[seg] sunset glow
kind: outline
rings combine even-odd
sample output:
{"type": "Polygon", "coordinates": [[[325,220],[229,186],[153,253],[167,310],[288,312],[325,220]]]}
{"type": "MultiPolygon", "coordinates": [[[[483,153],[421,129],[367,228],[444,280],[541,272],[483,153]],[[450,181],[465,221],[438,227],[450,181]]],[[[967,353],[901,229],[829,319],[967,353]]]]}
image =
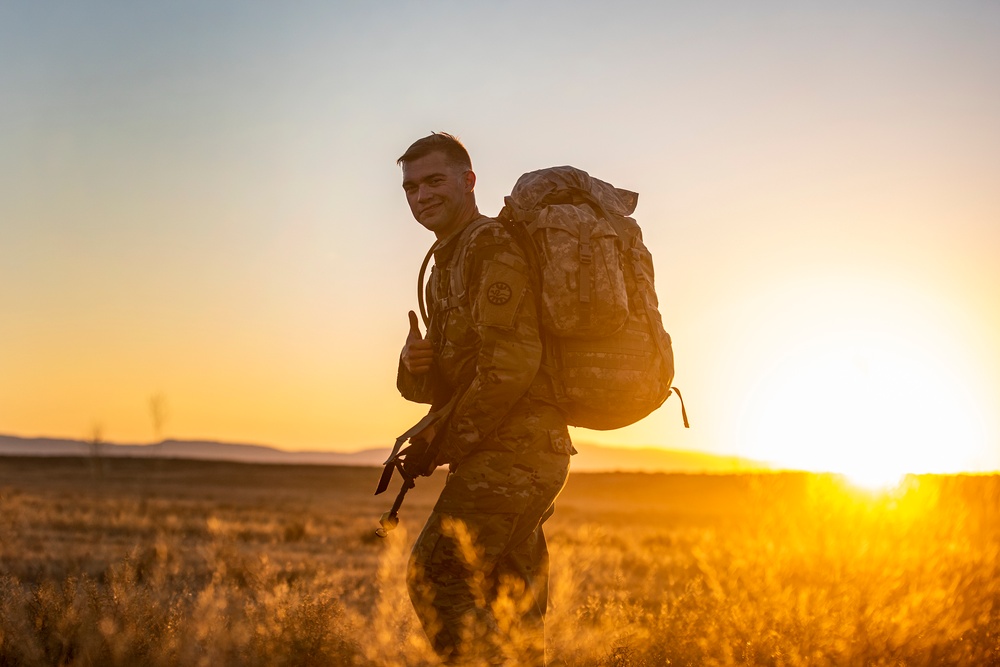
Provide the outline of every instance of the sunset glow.
{"type": "Polygon", "coordinates": [[[786,340],[787,349],[763,347],[773,355],[756,360],[759,377],[745,401],[737,435],[744,453],[778,467],[842,473],[866,487],[894,483],[907,473],[951,473],[971,469],[992,444],[987,429],[986,380],[965,356],[967,347],[946,322],[934,318],[934,309],[901,289],[891,290],[875,281],[850,283],[843,279],[837,283],[817,283],[795,293],[809,298],[797,304],[791,294],[782,317],[773,323],[768,335],[786,340]]]}
{"type": "Polygon", "coordinates": [[[287,449],[350,451],[387,446],[425,411],[398,396],[395,367],[416,301],[416,273],[433,236],[411,218],[395,160],[412,141],[437,129],[459,135],[472,153],[479,210],[494,216],[522,172],[567,163],[640,195],[636,216],[655,262],[657,290],[692,428],[683,429],[676,398],[636,425],[610,432],[573,431],[578,442],[671,449],[750,459],[779,467],[838,472],[878,482],[908,473],[1000,470],[1000,122],[1000,5],[989,3],[788,4],[564,3],[463,4],[444,8],[415,3],[315,3],[291,8],[224,1],[216,3],[14,3],[0,12],[0,435],[83,438],[98,424],[108,441],[142,443],[159,437],[261,443],[287,449]],[[171,410],[158,426],[147,407],[151,396],[164,396],[171,410]],[[482,56],[482,44],[504,44],[502,59],[482,56]]]}

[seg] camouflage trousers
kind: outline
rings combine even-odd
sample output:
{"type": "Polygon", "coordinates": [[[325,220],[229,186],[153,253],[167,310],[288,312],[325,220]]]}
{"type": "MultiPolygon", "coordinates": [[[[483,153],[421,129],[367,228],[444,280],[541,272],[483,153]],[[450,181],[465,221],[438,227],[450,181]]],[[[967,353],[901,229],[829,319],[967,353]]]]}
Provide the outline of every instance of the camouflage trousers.
{"type": "Polygon", "coordinates": [[[554,511],[554,501],[566,482],[570,456],[549,451],[519,453],[487,451],[470,454],[449,476],[441,496],[415,544],[408,569],[408,584],[410,596],[424,629],[436,652],[450,664],[497,664],[544,665],[544,620],[548,591],[548,556],[542,525],[554,511]]]}

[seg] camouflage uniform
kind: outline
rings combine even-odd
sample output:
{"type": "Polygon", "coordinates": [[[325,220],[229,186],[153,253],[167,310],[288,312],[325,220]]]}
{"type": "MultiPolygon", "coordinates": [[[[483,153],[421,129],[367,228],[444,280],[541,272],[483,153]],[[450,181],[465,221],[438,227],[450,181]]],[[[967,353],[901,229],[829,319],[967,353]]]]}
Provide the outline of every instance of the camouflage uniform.
{"type": "Polygon", "coordinates": [[[440,405],[456,394],[460,396],[442,437],[437,464],[449,464],[450,472],[445,487],[413,549],[408,575],[410,596],[436,652],[455,662],[473,658],[502,663],[504,651],[519,664],[543,663],[543,620],[547,599],[547,551],[541,525],[553,512],[553,501],[564,486],[573,449],[562,413],[557,409],[545,374],[538,372],[542,354],[537,315],[527,267],[522,255],[498,221],[481,217],[435,246],[435,265],[428,284],[429,335],[436,357],[429,374],[413,376],[400,364],[397,386],[406,399],[440,405]],[[454,296],[453,271],[461,271],[464,295],[454,296]]]}

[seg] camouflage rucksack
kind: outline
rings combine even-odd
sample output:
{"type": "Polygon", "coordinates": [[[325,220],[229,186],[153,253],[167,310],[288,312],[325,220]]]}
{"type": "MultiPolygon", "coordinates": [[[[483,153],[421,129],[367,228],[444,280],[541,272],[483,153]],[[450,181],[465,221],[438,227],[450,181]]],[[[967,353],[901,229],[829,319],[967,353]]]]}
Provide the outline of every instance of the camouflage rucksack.
{"type": "Polygon", "coordinates": [[[689,426],[679,390],[672,388],[674,364],[670,337],[663,326],[654,289],[652,257],[642,240],[640,227],[630,215],[635,211],[638,195],[615,187],[573,167],[562,166],[527,173],[519,178],[498,217],[525,253],[535,273],[535,291],[545,347],[543,366],[552,379],[553,389],[570,425],[599,430],[616,429],[636,422],[655,410],[674,392],[680,397],[684,426],[689,426]]]}
{"type": "MultiPolygon", "coordinates": [[[[544,350],[542,368],[551,381],[555,396],[570,425],[599,430],[617,429],[639,421],[661,405],[673,392],[679,396],[685,428],[688,422],[680,391],[671,386],[674,374],[671,339],[663,327],[653,283],[652,257],[641,239],[639,225],[629,216],[635,209],[638,195],[594,178],[576,168],[563,166],[526,173],[519,179],[497,218],[523,250],[532,272],[544,350]]],[[[491,221],[482,217],[462,230],[451,266],[462,266],[469,241],[491,221]]],[[[447,270],[449,299],[463,299],[465,290],[461,271],[447,270]]],[[[418,299],[424,323],[429,321],[424,299],[424,274],[437,243],[425,256],[418,279],[418,299]]]]}

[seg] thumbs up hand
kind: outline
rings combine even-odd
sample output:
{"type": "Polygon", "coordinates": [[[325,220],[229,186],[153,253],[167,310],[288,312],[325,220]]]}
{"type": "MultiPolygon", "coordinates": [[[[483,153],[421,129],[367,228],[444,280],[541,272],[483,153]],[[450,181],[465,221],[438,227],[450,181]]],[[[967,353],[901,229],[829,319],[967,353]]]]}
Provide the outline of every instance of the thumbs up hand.
{"type": "Polygon", "coordinates": [[[408,312],[410,328],[401,354],[401,361],[406,370],[415,375],[425,374],[430,371],[433,359],[433,349],[430,341],[424,339],[420,331],[418,319],[416,313],[412,310],[408,312]]]}

